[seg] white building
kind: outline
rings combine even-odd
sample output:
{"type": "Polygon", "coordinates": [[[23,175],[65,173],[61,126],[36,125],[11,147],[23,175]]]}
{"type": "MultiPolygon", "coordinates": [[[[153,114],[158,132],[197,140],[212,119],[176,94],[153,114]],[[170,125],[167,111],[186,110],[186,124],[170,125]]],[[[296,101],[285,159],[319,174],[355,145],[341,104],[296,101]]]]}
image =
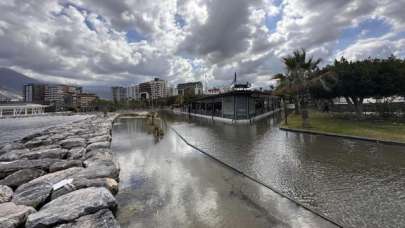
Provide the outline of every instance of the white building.
{"type": "Polygon", "coordinates": [[[139,85],[133,85],[127,88],[127,95],[128,99],[135,100],[139,100],[141,98],[140,87],[139,85]]]}

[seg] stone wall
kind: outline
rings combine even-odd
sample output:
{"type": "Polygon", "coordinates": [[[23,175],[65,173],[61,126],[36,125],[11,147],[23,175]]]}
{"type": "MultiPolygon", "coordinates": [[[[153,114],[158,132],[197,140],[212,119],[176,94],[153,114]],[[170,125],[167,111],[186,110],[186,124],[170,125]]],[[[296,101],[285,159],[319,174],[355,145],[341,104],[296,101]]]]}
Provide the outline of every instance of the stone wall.
{"type": "Polygon", "coordinates": [[[115,163],[111,149],[111,140],[112,122],[116,116],[103,117],[99,116],[95,116],[63,126],[50,128],[42,132],[27,136],[18,141],[0,145],[0,228],[17,227],[57,227],[61,228],[76,227],[120,227],[115,219],[114,212],[117,206],[114,196],[118,191],[119,171],[118,164],[115,163]]]}

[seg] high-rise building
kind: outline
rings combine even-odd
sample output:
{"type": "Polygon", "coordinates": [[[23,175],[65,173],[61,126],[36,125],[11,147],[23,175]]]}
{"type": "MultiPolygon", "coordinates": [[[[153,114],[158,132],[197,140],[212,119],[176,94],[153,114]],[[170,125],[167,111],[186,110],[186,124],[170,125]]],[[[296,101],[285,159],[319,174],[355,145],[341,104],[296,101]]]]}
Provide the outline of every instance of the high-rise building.
{"type": "Polygon", "coordinates": [[[164,80],[158,79],[160,78],[155,78],[154,80],[149,82],[151,86],[151,99],[155,99],[167,97],[167,82],[164,80]]]}
{"type": "Polygon", "coordinates": [[[178,93],[179,95],[188,96],[192,96],[203,95],[203,86],[202,82],[198,81],[199,82],[193,82],[178,84],[177,87],[178,93]]]}
{"type": "Polygon", "coordinates": [[[123,102],[127,101],[128,98],[127,93],[127,88],[123,87],[112,87],[112,93],[113,101],[116,102],[123,102]]]}
{"type": "Polygon", "coordinates": [[[43,84],[28,84],[24,85],[23,93],[24,97],[24,101],[28,103],[44,104],[45,102],[45,85],[43,84]]]}
{"type": "Polygon", "coordinates": [[[127,95],[128,99],[135,100],[139,100],[140,98],[140,86],[138,85],[133,85],[127,88],[127,95]]]}
{"type": "Polygon", "coordinates": [[[44,100],[45,104],[54,106],[56,111],[60,111],[63,110],[65,102],[65,94],[64,89],[65,89],[64,85],[45,85],[44,96],[44,100]]]}

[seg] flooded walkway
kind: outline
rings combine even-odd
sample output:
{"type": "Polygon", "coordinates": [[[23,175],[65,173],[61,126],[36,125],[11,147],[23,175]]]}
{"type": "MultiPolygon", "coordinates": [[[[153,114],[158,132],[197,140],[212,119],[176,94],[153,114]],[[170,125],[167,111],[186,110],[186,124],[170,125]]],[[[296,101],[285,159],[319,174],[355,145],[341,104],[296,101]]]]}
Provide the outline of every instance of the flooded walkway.
{"type": "Polygon", "coordinates": [[[121,168],[120,179],[120,191],[117,197],[119,205],[117,216],[122,227],[248,227],[334,227],[333,225],[319,217],[271,191],[241,176],[237,173],[223,166],[188,146],[172,131],[166,129],[164,137],[160,140],[147,133],[148,128],[142,119],[128,118],[118,119],[114,127],[112,148],[116,155],[121,168]]]}
{"type": "Polygon", "coordinates": [[[259,180],[308,207],[330,218],[345,227],[404,227],[405,221],[405,146],[400,146],[379,144],[370,142],[282,131],[278,129],[279,120],[270,118],[250,125],[228,125],[200,119],[166,113],[165,117],[169,124],[192,144],[249,175],[259,180]]]}

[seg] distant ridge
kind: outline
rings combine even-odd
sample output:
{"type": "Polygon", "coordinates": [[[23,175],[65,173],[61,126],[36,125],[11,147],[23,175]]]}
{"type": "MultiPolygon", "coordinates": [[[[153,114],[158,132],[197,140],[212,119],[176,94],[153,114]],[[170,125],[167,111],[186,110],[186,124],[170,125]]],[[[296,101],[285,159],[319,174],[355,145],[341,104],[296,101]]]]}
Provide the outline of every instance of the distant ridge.
{"type": "Polygon", "coordinates": [[[15,94],[22,95],[23,87],[25,84],[32,83],[41,83],[41,81],[31,78],[25,75],[8,68],[0,68],[0,89],[8,91],[15,94]]]}

